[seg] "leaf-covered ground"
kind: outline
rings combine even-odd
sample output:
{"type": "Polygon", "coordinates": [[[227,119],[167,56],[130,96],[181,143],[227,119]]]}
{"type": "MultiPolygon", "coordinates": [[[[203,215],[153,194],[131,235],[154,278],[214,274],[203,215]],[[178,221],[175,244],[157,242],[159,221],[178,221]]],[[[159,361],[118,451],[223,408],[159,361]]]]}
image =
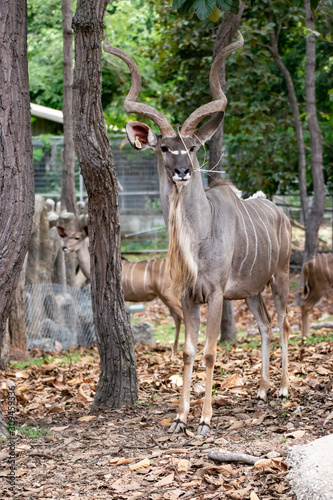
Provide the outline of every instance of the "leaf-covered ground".
{"type": "MultiPolygon", "coordinates": [[[[7,380],[12,380],[16,385],[17,410],[16,419],[16,469],[17,498],[40,499],[47,498],[159,500],[214,499],[286,500],[295,498],[290,491],[285,460],[289,447],[332,433],[333,417],[332,375],[333,371],[333,330],[316,330],[308,342],[302,343],[299,331],[299,309],[290,307],[291,334],[289,351],[291,388],[289,400],[280,401],[277,396],[281,365],[281,353],[278,332],[273,330],[271,357],[271,390],[267,404],[255,400],[260,374],[260,343],[255,324],[244,302],[235,302],[237,328],[243,332],[242,342],[234,346],[219,347],[214,380],[212,431],[204,438],[195,435],[200,416],[206,370],[200,365],[204,343],[199,344],[193,379],[191,408],[187,434],[170,436],[167,431],[176,412],[182,380],[182,354],[173,354],[169,344],[158,344],[156,348],[136,346],[139,383],[139,400],[136,405],[89,413],[99,374],[99,362],[96,348],[63,354],[32,352],[34,359],[29,365],[15,365],[1,374],[1,391],[4,413],[6,417],[7,380]],[[208,452],[218,449],[234,453],[247,453],[264,459],[255,466],[238,463],[217,464],[208,458],[208,452]]],[[[143,319],[150,319],[155,326],[172,323],[163,304],[157,301],[146,305],[143,319]]],[[[0,498],[11,498],[6,479],[9,473],[7,443],[2,441],[0,455],[0,498]]],[[[329,299],[322,299],[311,316],[314,321],[333,313],[333,305],[329,299]]],[[[272,303],[269,298],[269,309],[273,315],[272,303]]],[[[276,316],[272,325],[276,328],[276,316]]]]}

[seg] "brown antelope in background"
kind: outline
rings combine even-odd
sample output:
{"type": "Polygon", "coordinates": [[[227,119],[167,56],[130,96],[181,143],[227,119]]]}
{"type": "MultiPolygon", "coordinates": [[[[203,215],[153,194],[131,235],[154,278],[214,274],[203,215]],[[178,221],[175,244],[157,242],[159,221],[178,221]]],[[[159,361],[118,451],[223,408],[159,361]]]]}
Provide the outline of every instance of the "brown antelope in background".
{"type": "Polygon", "coordinates": [[[333,291],[333,253],[325,253],[321,254],[318,254],[303,264],[301,279],[302,287],[300,300],[301,304],[302,326],[302,332],[303,336],[308,336],[310,328],[309,322],[310,312],[318,301],[325,295],[333,291]]]}
{"type": "MultiPolygon", "coordinates": [[[[169,309],[170,313],[174,320],[176,328],[174,344],[174,349],[177,353],[180,328],[183,317],[180,300],[171,292],[172,286],[169,269],[168,271],[165,259],[161,260],[153,260],[134,262],[122,258],[122,283],[125,301],[138,302],[148,302],[158,297],[169,309]]],[[[88,232],[88,227],[84,226],[82,232],[68,232],[64,228],[57,226],[59,235],[64,239],[63,250],[66,252],[76,252],[80,268],[86,278],[90,280],[90,254],[87,240],[88,232]]]]}
{"type": "Polygon", "coordinates": [[[208,303],[207,318],[206,343],[203,356],[206,367],[206,385],[204,401],[198,433],[205,434],[209,431],[212,413],[211,402],[214,366],[221,321],[223,299],[245,299],[259,326],[262,339],[262,367],[258,397],[265,400],[269,386],[269,352],[271,321],[261,295],[266,285],[270,282],[277,312],[282,344],[282,376],[279,395],[286,396],[288,392],[288,345],[289,325],[286,313],[289,285],[289,265],[291,246],[291,225],[285,214],[262,194],[246,200],[239,199],[231,183],[221,181],[205,191],[196,152],[205,142],[210,139],[222,122],[227,100],[220,86],[219,75],[221,65],[229,54],[243,45],[243,38],[239,32],[237,42],[231,44],[219,53],[212,64],[209,81],[213,100],[194,111],[184,123],[180,131],[176,132],[163,114],[148,105],[137,102],[141,88],[141,80],[138,68],[132,58],[120,49],[109,46],[105,39],[104,50],[122,59],[130,69],[132,81],[130,91],[124,102],[126,112],[139,114],[151,119],[159,128],[161,135],[157,136],[146,123],[131,121],[126,124],[128,140],[136,150],[152,149],[157,155],[162,209],[169,234],[169,247],[168,258],[174,290],[181,293],[185,328],[184,368],[183,385],[177,417],[170,428],[170,432],[179,432],[186,427],[190,404],[190,394],[193,365],[196,354],[200,317],[200,304],[208,303]],[[212,115],[200,128],[196,128],[200,121],[212,115]]]}

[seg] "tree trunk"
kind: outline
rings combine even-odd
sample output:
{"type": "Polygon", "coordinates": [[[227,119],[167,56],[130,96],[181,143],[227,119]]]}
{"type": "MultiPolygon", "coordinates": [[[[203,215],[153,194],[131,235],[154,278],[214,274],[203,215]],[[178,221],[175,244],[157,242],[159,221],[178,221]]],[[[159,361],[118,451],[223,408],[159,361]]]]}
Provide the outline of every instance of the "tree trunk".
{"type": "MultiPolygon", "coordinates": [[[[71,253],[65,253],[65,262],[66,284],[71,287],[75,286],[75,281],[77,262],[77,257],[75,252],[71,253]]],[[[61,213],[60,217],[58,221],[58,225],[64,228],[70,232],[76,232],[77,220],[74,213],[68,212],[64,210],[61,213]]]]}
{"type": "Polygon", "coordinates": [[[236,330],[234,312],[234,302],[229,300],[223,300],[223,307],[221,325],[221,333],[220,342],[237,343],[236,330]]]}
{"type": "MultiPolygon", "coordinates": [[[[0,345],[1,347],[12,298],[19,280],[28,246],[34,210],[34,186],[30,107],[27,52],[27,7],[26,0],[18,0],[14,3],[10,0],[3,0],[1,4],[0,42],[1,50],[0,81],[1,102],[0,125],[1,132],[0,137],[0,253],[0,345]]],[[[0,411],[0,425],[4,422],[0,411]]]]}
{"type": "MultiPolygon", "coordinates": [[[[306,37],[306,73],[305,77],[306,99],[306,105],[308,117],[308,124],[311,140],[311,160],[313,187],[314,189],[312,207],[308,219],[306,229],[304,260],[305,261],[311,258],[316,254],[318,247],[318,235],[321,222],[324,214],[325,200],[325,190],[323,168],[322,135],[319,126],[317,118],[315,83],[316,50],[315,41],[315,35],[311,35],[306,37]]],[[[310,0],[305,0],[305,24],[307,28],[313,31],[315,30],[314,16],[311,10],[310,0]]]]}
{"type": "Polygon", "coordinates": [[[138,396],[136,365],[132,333],[125,309],[121,278],[120,232],[117,181],[111,150],[104,119],[101,102],[101,45],[103,33],[103,20],[108,0],[78,0],[76,12],[73,21],[75,37],[75,62],[73,95],[74,123],[74,139],[76,152],[88,195],[89,233],[89,243],[91,258],[91,281],[93,309],[97,343],[101,360],[101,372],[93,406],[97,407],[101,406],[118,407],[127,403],[134,403],[138,396]]]}
{"type": "Polygon", "coordinates": [[[24,270],[22,270],[19,282],[12,300],[9,314],[8,325],[10,340],[10,358],[19,361],[27,360],[29,357],[27,350],[26,324],[25,319],[25,299],[24,295],[25,275],[24,270]]]}
{"type": "Polygon", "coordinates": [[[75,214],[76,218],[78,215],[76,202],[75,181],[74,175],[75,167],[75,155],[73,133],[73,124],[72,107],[73,99],[72,95],[73,91],[73,38],[71,25],[72,19],[72,0],[62,0],[63,36],[63,116],[64,144],[62,168],[61,191],[61,210],[66,210],[75,214]]]}
{"type": "MultiPolygon", "coordinates": [[[[218,29],[214,47],[213,60],[218,52],[224,47],[230,44],[234,35],[239,27],[245,5],[242,1],[237,15],[229,12],[225,13],[222,21],[218,29]]],[[[210,141],[209,145],[210,149],[209,160],[209,164],[208,185],[210,185],[217,179],[221,178],[222,164],[223,128],[223,123],[218,129],[210,141]]],[[[233,301],[224,301],[221,324],[221,335],[220,342],[236,342],[236,334],[233,301]]],[[[226,89],[225,64],[223,64],[220,73],[220,80],[222,89],[226,89]]]]}
{"type": "Polygon", "coordinates": [[[273,28],[270,35],[272,45],[267,47],[273,56],[275,62],[285,79],[287,87],[290,105],[292,110],[298,150],[298,173],[299,187],[303,220],[304,225],[307,226],[308,210],[308,205],[306,181],[306,163],[305,148],[303,136],[303,132],[298,103],[292,78],[289,71],[284,64],[278,51],[278,39],[273,28]]]}
{"type": "Polygon", "coordinates": [[[31,234],[28,249],[28,255],[25,276],[26,284],[49,283],[51,282],[52,251],[49,234],[49,224],[46,211],[44,198],[40,195],[35,195],[35,212],[33,217],[31,234]]]}
{"type": "Polygon", "coordinates": [[[8,367],[10,356],[10,337],[8,325],[8,321],[7,321],[4,334],[2,338],[0,353],[0,370],[6,370],[8,367]]]}

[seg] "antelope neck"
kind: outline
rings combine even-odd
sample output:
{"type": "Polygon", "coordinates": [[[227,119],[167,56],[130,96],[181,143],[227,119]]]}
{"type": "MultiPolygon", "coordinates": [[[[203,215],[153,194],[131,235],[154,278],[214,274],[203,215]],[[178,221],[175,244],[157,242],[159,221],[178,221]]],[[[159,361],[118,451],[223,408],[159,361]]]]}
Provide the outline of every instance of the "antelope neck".
{"type": "MultiPolygon", "coordinates": [[[[203,186],[201,174],[199,170],[192,172],[189,182],[181,188],[177,187],[175,183],[170,180],[167,176],[162,160],[158,158],[158,170],[161,202],[164,219],[167,228],[170,214],[170,205],[176,203],[180,205],[179,208],[181,213],[181,217],[185,224],[193,230],[199,241],[208,234],[211,223],[211,208],[203,186]]],[[[195,163],[195,168],[199,167],[195,163]]]]}

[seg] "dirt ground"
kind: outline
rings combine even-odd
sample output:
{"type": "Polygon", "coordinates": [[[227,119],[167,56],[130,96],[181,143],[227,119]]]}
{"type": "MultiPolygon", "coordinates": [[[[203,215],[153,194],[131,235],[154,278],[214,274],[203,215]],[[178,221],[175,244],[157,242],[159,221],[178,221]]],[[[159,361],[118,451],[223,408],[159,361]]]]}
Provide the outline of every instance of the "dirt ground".
{"type": "MultiPolygon", "coordinates": [[[[15,382],[17,403],[16,480],[17,490],[15,498],[42,499],[47,498],[88,500],[95,499],[161,500],[210,499],[280,500],[294,499],[286,477],[288,473],[285,459],[290,447],[309,442],[332,432],[333,420],[333,351],[332,330],[315,330],[310,342],[302,343],[299,333],[299,309],[290,307],[291,338],[289,352],[291,389],[289,399],[280,401],[277,396],[281,369],[281,352],[278,333],[274,327],[271,349],[271,390],[267,404],[256,401],[260,372],[260,345],[255,323],[244,302],[238,301],[235,305],[237,327],[248,332],[240,344],[226,348],[219,347],[214,379],[212,430],[205,438],[195,435],[200,416],[205,377],[205,372],[200,362],[204,345],[200,343],[194,369],[190,417],[186,434],[170,435],[167,431],[175,415],[182,381],[182,354],[173,354],[169,346],[159,345],[154,347],[136,346],[139,384],[139,401],[136,405],[89,413],[99,375],[97,348],[72,352],[64,363],[64,355],[58,353],[49,361],[22,369],[12,367],[1,374],[2,406],[6,417],[6,378],[15,382]],[[208,453],[213,450],[254,455],[264,459],[254,466],[236,462],[217,463],[208,458],[208,453]]],[[[13,497],[6,480],[9,474],[7,443],[2,442],[0,454],[0,499],[13,497]]],[[[312,316],[313,321],[333,313],[333,303],[328,299],[321,299],[312,316]]],[[[145,320],[155,316],[157,307],[172,322],[162,304],[155,302],[146,305],[145,320]]],[[[38,357],[46,354],[36,350],[31,356],[38,357]]],[[[272,303],[269,299],[269,309],[273,313],[272,303]]],[[[276,316],[272,325],[276,328],[276,316]]]]}

